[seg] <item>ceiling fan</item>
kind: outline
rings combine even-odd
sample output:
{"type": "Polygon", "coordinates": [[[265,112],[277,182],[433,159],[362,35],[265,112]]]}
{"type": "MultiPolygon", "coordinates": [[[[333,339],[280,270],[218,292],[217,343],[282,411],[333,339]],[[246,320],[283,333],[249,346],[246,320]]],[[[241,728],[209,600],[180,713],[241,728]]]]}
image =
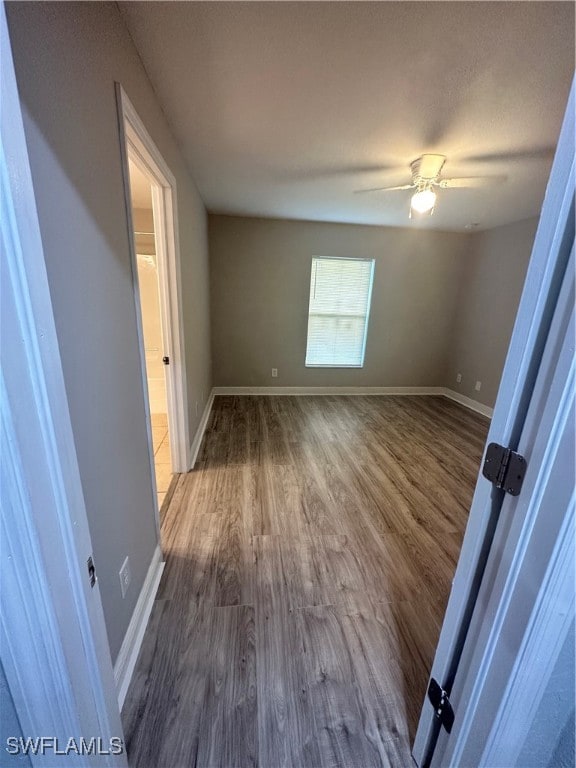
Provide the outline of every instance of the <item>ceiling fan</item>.
{"type": "Polygon", "coordinates": [[[356,193],[381,192],[414,189],[416,190],[411,199],[410,218],[413,212],[432,215],[437,200],[436,188],[444,189],[457,188],[472,188],[483,187],[506,180],[506,176],[494,176],[451,178],[440,178],[440,174],[447,158],[443,155],[437,154],[424,154],[411,163],[412,183],[404,185],[360,190],[356,193]]]}

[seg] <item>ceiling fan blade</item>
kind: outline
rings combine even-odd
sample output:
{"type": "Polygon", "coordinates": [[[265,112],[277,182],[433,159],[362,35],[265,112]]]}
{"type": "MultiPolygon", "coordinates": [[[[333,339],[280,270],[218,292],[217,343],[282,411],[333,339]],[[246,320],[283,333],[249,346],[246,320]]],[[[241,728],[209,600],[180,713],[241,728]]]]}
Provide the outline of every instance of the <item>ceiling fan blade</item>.
{"type": "Polygon", "coordinates": [[[474,156],[461,157],[459,161],[472,162],[517,162],[545,160],[551,160],[555,152],[555,146],[551,145],[549,146],[539,146],[528,148],[482,154],[474,156]]]}
{"type": "Polygon", "coordinates": [[[494,176],[469,177],[446,179],[442,179],[437,182],[437,185],[441,188],[479,188],[502,183],[508,178],[504,175],[494,176]]]}
{"type": "Polygon", "coordinates": [[[414,188],[415,184],[408,184],[404,185],[387,187],[367,189],[355,190],[354,193],[357,194],[377,192],[390,191],[405,190],[414,188]]]}

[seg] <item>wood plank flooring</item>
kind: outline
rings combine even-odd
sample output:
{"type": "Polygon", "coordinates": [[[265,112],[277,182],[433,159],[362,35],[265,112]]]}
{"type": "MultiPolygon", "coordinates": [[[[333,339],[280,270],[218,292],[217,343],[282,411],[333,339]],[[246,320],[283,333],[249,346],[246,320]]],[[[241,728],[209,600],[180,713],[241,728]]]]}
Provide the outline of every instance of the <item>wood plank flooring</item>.
{"type": "Polygon", "coordinates": [[[410,750],[466,522],[489,421],[442,397],[216,397],[196,470],[179,476],[168,504],[163,507],[162,538],[166,567],[122,714],[131,768],[307,768],[411,767],[410,750]]]}

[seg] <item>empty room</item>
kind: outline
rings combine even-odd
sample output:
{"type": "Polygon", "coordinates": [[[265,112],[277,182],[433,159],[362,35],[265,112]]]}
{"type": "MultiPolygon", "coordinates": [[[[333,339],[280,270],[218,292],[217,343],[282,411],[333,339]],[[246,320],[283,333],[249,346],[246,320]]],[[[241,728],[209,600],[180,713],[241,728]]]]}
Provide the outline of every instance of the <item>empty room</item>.
{"type": "Polygon", "coordinates": [[[0,686],[2,701],[0,764],[150,768],[322,768],[431,767],[540,768],[574,765],[575,326],[574,321],[574,5],[569,2],[4,2],[1,6],[2,103],[2,516],[0,686]]]}

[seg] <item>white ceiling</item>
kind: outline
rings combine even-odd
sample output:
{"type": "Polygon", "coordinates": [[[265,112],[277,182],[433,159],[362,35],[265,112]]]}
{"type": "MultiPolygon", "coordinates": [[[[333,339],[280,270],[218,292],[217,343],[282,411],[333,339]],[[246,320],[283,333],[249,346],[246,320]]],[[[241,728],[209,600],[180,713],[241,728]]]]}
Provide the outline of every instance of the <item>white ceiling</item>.
{"type": "Polygon", "coordinates": [[[130,2],[120,4],[127,24],[207,208],[212,212],[459,230],[473,223],[487,228],[533,216],[539,212],[574,69],[574,5],[570,2],[130,2]],[[426,151],[447,154],[444,176],[507,174],[507,182],[489,189],[440,191],[434,217],[408,221],[410,191],[355,196],[356,189],[407,183],[410,179],[409,162],[426,151]]]}

